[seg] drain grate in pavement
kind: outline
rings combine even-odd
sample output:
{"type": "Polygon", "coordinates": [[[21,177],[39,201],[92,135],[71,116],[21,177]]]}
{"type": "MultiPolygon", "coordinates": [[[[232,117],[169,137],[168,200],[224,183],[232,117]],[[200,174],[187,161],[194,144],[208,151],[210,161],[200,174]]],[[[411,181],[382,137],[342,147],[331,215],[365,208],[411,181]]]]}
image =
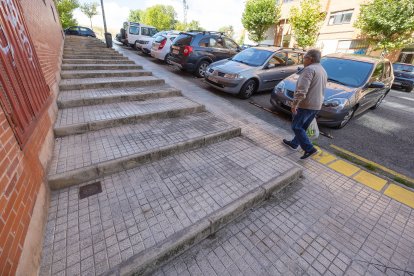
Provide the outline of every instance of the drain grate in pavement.
{"type": "Polygon", "coordinates": [[[83,186],[79,188],[79,198],[82,199],[102,192],[102,187],[100,182],[97,182],[83,186]]]}

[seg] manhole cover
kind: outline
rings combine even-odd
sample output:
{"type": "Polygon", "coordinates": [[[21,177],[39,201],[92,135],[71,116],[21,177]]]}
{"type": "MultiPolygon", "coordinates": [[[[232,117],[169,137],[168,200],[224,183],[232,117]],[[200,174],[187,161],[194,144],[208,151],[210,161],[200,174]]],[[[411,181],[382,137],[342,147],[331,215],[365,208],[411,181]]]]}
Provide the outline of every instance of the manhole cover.
{"type": "Polygon", "coordinates": [[[102,187],[100,182],[97,182],[83,186],[79,188],[79,198],[82,199],[102,192],[102,187]]]}

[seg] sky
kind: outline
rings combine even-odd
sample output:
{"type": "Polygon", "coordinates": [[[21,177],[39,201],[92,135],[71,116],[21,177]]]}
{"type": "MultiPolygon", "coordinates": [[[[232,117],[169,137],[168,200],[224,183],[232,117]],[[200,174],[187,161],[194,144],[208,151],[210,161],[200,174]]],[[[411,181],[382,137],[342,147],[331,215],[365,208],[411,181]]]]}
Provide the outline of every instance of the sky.
{"type": "MultiPolygon", "coordinates": [[[[186,0],[189,7],[187,14],[187,21],[195,20],[199,21],[201,26],[208,30],[215,31],[223,26],[232,25],[236,34],[240,33],[243,28],[241,23],[241,19],[245,4],[245,0],[186,0]]],[[[124,22],[128,16],[130,10],[140,9],[144,10],[149,7],[157,4],[172,5],[177,13],[177,19],[183,22],[183,9],[182,0],[107,0],[103,0],[108,31],[118,32],[124,22]]],[[[90,26],[89,19],[78,9],[74,11],[74,16],[78,21],[80,25],[90,26]]],[[[99,7],[100,15],[93,17],[92,21],[93,25],[103,27],[103,22],[101,14],[101,8],[99,7]]],[[[100,0],[79,0],[80,4],[87,2],[98,2],[100,5],[100,0]]]]}

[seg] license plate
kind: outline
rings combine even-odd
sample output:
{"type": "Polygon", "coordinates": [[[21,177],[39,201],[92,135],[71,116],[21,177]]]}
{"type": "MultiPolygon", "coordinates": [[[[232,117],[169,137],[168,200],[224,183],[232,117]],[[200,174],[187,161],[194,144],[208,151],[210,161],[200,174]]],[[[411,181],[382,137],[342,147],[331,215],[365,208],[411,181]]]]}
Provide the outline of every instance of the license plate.
{"type": "Polygon", "coordinates": [[[292,105],[292,101],[287,100],[283,102],[285,103],[284,104],[289,107],[293,106],[292,105]]]}
{"type": "Polygon", "coordinates": [[[179,50],[175,49],[174,48],[172,52],[174,53],[172,54],[177,54],[175,55],[179,54],[179,50]]]}
{"type": "Polygon", "coordinates": [[[208,79],[213,82],[216,83],[218,83],[218,79],[212,76],[209,76],[208,79]]]}

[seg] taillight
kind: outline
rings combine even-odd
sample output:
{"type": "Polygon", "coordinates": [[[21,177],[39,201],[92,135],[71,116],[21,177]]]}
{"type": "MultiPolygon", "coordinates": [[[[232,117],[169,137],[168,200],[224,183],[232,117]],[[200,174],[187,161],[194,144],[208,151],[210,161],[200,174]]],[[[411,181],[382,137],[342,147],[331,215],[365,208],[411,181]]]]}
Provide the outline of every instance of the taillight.
{"type": "Polygon", "coordinates": [[[183,51],[184,56],[189,56],[193,50],[193,47],[189,46],[185,46],[184,50],[183,51]]]}
{"type": "Polygon", "coordinates": [[[159,50],[163,49],[166,43],[167,39],[164,39],[159,45],[158,50],[159,50]]]}

